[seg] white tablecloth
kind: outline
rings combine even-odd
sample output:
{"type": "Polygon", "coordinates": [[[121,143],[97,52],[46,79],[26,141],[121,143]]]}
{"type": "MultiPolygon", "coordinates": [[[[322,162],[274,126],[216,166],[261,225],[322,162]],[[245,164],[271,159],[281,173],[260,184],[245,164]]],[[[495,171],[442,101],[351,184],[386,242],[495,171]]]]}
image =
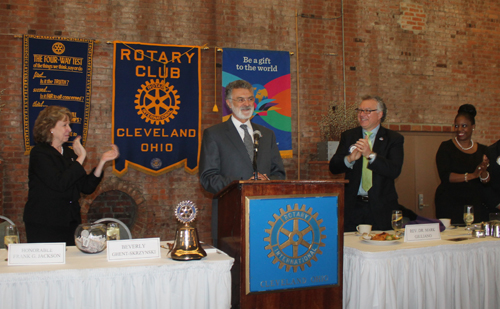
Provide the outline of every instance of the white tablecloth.
{"type": "Polygon", "coordinates": [[[230,272],[234,259],[222,253],[210,252],[207,257],[197,261],[174,261],[166,257],[167,250],[162,249],[162,258],[128,261],[107,261],[106,251],[96,254],[84,254],[75,247],[67,247],[66,264],[37,266],[8,266],[5,260],[8,252],[4,249],[0,250],[0,308],[19,309],[36,308],[55,308],[116,309],[131,308],[135,309],[172,308],[218,308],[229,308],[231,299],[231,279],[230,272]]]}
{"type": "Polygon", "coordinates": [[[345,308],[381,308],[385,309],[416,308],[500,308],[500,240],[492,237],[480,238],[471,238],[465,241],[455,242],[446,240],[462,236],[469,237],[462,228],[441,232],[441,240],[410,243],[399,242],[389,245],[374,245],[362,241],[352,233],[347,233],[344,237],[343,302],[345,308]]]}

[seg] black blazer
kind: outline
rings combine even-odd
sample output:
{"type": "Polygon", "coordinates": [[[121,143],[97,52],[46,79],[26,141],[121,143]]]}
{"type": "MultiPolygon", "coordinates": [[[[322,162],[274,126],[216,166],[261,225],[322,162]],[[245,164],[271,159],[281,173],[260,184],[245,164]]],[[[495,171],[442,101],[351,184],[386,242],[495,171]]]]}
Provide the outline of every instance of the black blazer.
{"type": "Polygon", "coordinates": [[[35,146],[30,152],[29,173],[29,187],[28,200],[25,206],[23,220],[26,222],[52,226],[68,226],[71,221],[81,222],[79,201],[80,197],[80,193],[91,194],[96,188],[102,179],[102,175],[98,178],[92,172],[87,175],[85,170],[80,163],[76,161],[77,156],[71,148],[64,146],[63,154],[60,154],[57,150],[47,143],[42,143],[35,146]]]}
{"type": "MultiPolygon", "coordinates": [[[[247,180],[251,178],[253,174],[253,166],[244,144],[240,136],[231,119],[208,128],[204,131],[200,155],[199,174],[200,178],[200,182],[204,189],[214,194],[218,192],[235,180],[247,180]]],[[[251,123],[254,130],[260,130],[262,134],[260,141],[257,159],[258,171],[262,174],[266,174],[271,179],[285,179],[285,171],[273,131],[257,124],[251,123]]]]}
{"type": "MultiPolygon", "coordinates": [[[[373,150],[377,155],[375,161],[367,166],[372,170],[372,187],[369,191],[369,203],[373,216],[373,229],[391,229],[391,220],[392,210],[399,209],[398,198],[394,181],[400,175],[403,163],[404,155],[404,137],[398,133],[380,126],[374,141],[373,150]]],[[[342,133],[338,149],[332,158],[329,165],[330,171],[334,174],[345,173],[345,178],[350,181],[345,187],[345,219],[347,220],[352,214],[352,210],[356,204],[356,200],[361,180],[362,168],[362,159],[357,160],[352,169],[345,166],[344,157],[348,155],[350,146],[354,144],[359,139],[363,137],[362,128],[358,127],[342,133]]]]}

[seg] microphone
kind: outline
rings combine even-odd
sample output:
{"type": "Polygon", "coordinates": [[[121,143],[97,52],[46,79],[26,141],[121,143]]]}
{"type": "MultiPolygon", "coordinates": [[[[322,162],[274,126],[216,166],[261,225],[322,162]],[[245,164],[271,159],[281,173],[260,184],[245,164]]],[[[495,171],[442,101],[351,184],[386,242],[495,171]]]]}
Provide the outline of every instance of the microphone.
{"type": "Polygon", "coordinates": [[[259,145],[259,141],[262,136],[262,132],[261,134],[260,130],[256,130],[253,132],[254,142],[254,148],[257,152],[259,145]]]}
{"type": "Polygon", "coordinates": [[[254,180],[258,180],[258,176],[257,159],[259,143],[260,138],[262,137],[262,132],[261,134],[260,130],[256,130],[253,132],[254,144],[254,151],[253,162],[254,176],[254,180]]]}

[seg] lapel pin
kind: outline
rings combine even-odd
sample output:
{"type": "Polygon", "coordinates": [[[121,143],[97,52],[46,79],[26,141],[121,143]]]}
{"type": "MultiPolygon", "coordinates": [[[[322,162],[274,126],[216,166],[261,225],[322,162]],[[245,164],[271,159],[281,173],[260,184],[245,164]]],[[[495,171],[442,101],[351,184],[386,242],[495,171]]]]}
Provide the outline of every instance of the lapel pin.
{"type": "Polygon", "coordinates": [[[385,139],[382,137],[380,137],[379,140],[382,141],[385,139]]]}

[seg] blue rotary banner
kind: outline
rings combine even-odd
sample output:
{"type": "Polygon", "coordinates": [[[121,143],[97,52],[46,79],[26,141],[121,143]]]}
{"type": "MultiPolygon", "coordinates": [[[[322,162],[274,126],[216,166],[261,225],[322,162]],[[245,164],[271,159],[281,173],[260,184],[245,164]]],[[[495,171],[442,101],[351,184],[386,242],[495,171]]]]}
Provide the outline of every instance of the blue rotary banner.
{"type": "Polygon", "coordinates": [[[231,114],[231,111],[225,102],[225,89],[226,85],[235,80],[243,79],[252,84],[254,88],[254,95],[256,99],[254,115],[251,121],[264,126],[274,131],[280,153],[283,158],[292,158],[291,113],[290,58],[289,52],[279,51],[268,51],[224,48],[223,53],[222,96],[223,120],[227,120],[231,114]]]}
{"type": "Polygon", "coordinates": [[[23,131],[26,154],[28,154],[34,145],[32,130],[39,113],[47,106],[55,105],[67,107],[72,113],[71,125],[72,131],[70,135],[69,144],[78,135],[82,136],[82,144],[85,145],[87,139],[90,108],[92,73],[93,40],[25,35],[23,41],[23,131]]]}
{"type": "Polygon", "coordinates": [[[201,119],[200,110],[201,99],[200,94],[200,48],[196,46],[181,46],[124,42],[114,42],[113,103],[112,141],[120,148],[120,157],[114,162],[113,172],[118,175],[122,175],[131,167],[151,175],[159,175],[183,166],[190,174],[197,171],[200,141],[199,132],[201,119]]]}

